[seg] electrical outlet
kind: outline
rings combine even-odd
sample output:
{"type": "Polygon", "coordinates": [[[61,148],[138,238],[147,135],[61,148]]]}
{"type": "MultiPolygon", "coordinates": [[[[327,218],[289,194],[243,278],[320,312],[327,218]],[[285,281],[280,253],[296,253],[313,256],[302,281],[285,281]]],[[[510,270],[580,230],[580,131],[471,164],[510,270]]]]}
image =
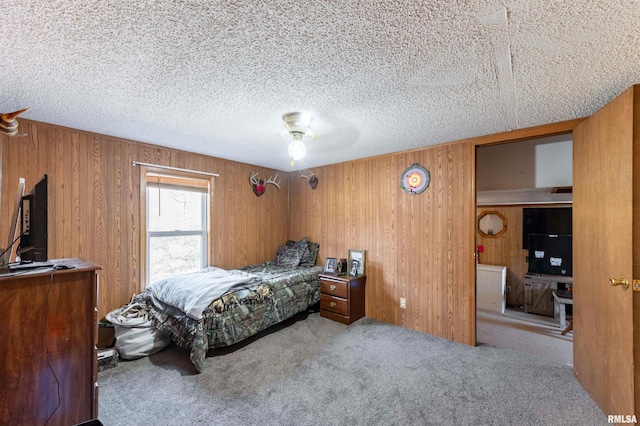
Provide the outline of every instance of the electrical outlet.
{"type": "Polygon", "coordinates": [[[406,298],[400,298],[400,308],[402,309],[406,309],[406,298]]]}
{"type": "Polygon", "coordinates": [[[509,293],[511,292],[511,286],[507,286],[506,289],[508,294],[509,293]]]}

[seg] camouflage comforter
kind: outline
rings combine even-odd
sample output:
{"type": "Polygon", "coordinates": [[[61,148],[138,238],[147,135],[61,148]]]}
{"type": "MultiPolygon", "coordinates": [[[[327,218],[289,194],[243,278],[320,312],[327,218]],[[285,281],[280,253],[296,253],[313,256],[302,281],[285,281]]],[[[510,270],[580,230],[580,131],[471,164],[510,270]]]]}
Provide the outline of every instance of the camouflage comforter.
{"type": "Polygon", "coordinates": [[[236,287],[211,303],[205,310],[201,320],[195,320],[185,315],[173,316],[159,310],[150,302],[146,290],[136,297],[134,301],[147,303],[150,316],[155,327],[169,332],[174,342],[190,350],[190,359],[198,371],[202,371],[207,351],[211,349],[231,345],[249,337],[302,311],[320,300],[320,286],[318,273],[322,272],[323,267],[299,267],[292,269],[285,269],[270,262],[248,266],[238,269],[261,276],[261,280],[257,284],[243,285],[236,287]]]}

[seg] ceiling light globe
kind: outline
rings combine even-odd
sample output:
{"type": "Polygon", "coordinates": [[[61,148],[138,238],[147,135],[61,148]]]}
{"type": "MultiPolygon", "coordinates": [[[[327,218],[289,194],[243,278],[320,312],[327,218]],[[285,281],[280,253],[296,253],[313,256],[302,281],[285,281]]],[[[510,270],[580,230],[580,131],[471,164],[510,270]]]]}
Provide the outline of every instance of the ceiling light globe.
{"type": "Polygon", "coordinates": [[[307,149],[303,142],[299,140],[295,140],[289,145],[288,150],[289,156],[294,160],[299,160],[305,157],[307,149]]]}

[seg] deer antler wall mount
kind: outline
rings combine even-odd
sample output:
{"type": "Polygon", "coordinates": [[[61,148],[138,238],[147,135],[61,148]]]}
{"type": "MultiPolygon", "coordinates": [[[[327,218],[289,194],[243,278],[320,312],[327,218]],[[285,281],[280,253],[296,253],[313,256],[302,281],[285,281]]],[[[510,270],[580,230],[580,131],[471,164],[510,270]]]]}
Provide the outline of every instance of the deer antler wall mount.
{"type": "Polygon", "coordinates": [[[318,179],[310,170],[308,177],[307,175],[302,173],[302,171],[299,171],[300,175],[300,179],[301,178],[307,179],[312,190],[316,190],[318,183],[318,179]]]}
{"type": "Polygon", "coordinates": [[[21,110],[10,113],[6,113],[0,114],[0,132],[7,134],[9,136],[25,136],[17,134],[19,121],[15,118],[29,109],[27,108],[21,110]]]}
{"type": "Polygon", "coordinates": [[[265,181],[257,176],[259,176],[258,172],[250,174],[250,181],[254,194],[259,197],[264,194],[266,188],[265,185],[270,184],[274,185],[279,191],[280,188],[280,181],[277,181],[278,173],[273,177],[271,176],[265,181]]]}

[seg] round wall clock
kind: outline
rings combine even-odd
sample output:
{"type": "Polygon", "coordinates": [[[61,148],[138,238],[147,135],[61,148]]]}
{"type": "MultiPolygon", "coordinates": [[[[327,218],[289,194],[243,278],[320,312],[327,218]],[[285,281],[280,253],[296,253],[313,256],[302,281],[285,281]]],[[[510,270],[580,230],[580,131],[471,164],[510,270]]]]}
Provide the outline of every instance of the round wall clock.
{"type": "Polygon", "coordinates": [[[415,163],[414,163],[403,172],[400,181],[400,185],[403,190],[409,194],[413,195],[421,193],[427,188],[430,182],[430,175],[427,169],[415,163]]]}

